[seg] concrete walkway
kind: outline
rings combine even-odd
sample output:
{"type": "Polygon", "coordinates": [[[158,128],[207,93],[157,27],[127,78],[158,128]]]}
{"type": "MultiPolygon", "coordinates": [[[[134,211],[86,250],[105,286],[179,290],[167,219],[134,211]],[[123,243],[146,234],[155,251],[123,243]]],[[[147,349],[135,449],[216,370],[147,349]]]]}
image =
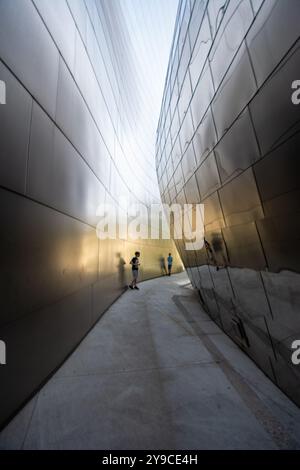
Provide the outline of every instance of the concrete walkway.
{"type": "Polygon", "coordinates": [[[0,449],[242,449],[300,448],[300,411],[266,377],[255,365],[209,318],[201,309],[196,294],[191,288],[185,273],[150,281],[140,284],[140,291],[128,291],[113,305],[72,355],[26,407],[16,417],[0,435],[0,449]]]}

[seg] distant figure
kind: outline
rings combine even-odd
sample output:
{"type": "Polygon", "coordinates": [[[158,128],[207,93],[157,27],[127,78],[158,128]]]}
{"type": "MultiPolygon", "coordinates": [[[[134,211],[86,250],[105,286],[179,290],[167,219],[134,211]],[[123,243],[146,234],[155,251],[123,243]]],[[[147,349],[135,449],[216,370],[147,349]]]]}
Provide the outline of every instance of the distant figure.
{"type": "Polygon", "coordinates": [[[159,259],[160,264],[161,272],[163,275],[167,275],[166,265],[165,263],[165,259],[162,255],[159,259]]]}
{"type": "Polygon", "coordinates": [[[168,275],[171,276],[172,266],[173,262],[173,258],[170,252],[169,255],[167,259],[168,263],[168,275]]]}
{"type": "Polygon", "coordinates": [[[129,285],[130,289],[134,289],[139,290],[139,289],[137,286],[138,275],[140,263],[139,261],[140,253],[141,252],[135,252],[135,255],[130,262],[130,263],[132,266],[132,276],[133,278],[131,284],[129,285]]]}

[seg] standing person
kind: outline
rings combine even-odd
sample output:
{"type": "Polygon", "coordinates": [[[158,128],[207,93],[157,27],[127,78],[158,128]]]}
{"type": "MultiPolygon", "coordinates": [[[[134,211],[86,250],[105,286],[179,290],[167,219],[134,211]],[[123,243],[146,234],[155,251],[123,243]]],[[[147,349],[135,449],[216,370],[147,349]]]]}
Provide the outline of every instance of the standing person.
{"type": "Polygon", "coordinates": [[[128,286],[132,289],[140,290],[139,289],[137,286],[138,272],[140,264],[139,260],[140,254],[141,253],[137,251],[136,253],[135,251],[135,255],[130,262],[130,263],[132,266],[132,276],[133,278],[131,284],[128,286]]]}
{"type": "Polygon", "coordinates": [[[167,259],[168,263],[168,275],[171,276],[172,266],[173,262],[173,258],[170,252],[169,255],[167,259]]]}

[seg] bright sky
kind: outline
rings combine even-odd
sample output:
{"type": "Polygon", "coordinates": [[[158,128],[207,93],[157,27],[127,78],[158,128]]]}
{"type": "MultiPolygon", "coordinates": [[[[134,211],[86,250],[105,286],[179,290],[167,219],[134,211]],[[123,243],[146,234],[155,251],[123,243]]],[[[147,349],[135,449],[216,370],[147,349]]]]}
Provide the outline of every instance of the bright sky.
{"type": "Polygon", "coordinates": [[[178,0],[119,0],[127,27],[131,44],[130,47],[136,75],[132,86],[137,98],[138,108],[138,116],[136,116],[138,124],[133,137],[139,153],[143,153],[144,164],[151,166],[154,170],[156,132],[160,111],[173,34],[178,4],[178,0]]]}

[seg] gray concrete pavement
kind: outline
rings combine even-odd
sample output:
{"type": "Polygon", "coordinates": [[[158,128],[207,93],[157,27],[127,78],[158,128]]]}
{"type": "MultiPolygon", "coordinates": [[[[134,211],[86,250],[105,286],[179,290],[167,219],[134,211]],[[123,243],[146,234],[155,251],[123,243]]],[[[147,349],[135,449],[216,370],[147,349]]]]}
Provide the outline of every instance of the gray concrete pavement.
{"type": "Polygon", "coordinates": [[[106,313],[77,349],[41,390],[0,434],[0,449],[232,449],[263,449],[300,448],[300,411],[210,319],[200,306],[195,292],[191,289],[187,276],[183,274],[148,281],[140,285],[140,291],[127,291],[106,313]]]}

